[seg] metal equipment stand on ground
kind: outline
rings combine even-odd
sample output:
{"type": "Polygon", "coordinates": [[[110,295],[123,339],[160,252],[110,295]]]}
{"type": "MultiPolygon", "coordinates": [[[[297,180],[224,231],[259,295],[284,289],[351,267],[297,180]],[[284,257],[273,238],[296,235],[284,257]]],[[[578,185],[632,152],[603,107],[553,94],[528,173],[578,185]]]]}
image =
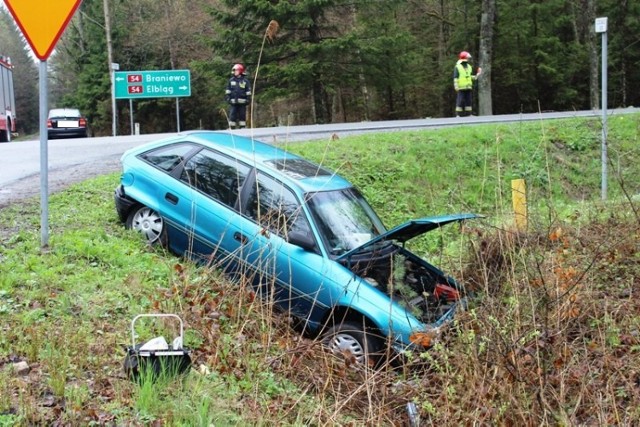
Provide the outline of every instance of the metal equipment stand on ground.
{"type": "Polygon", "coordinates": [[[184,328],[182,319],[178,316],[174,314],[142,314],[136,316],[131,323],[131,327],[132,345],[127,348],[127,354],[125,358],[123,366],[125,372],[129,378],[135,380],[147,378],[156,378],[162,375],[171,376],[182,374],[188,371],[191,365],[190,350],[183,346],[184,338],[184,328]],[[157,337],[144,343],[136,344],[135,324],[139,319],[144,317],[163,318],[173,318],[179,320],[180,332],[179,336],[175,337],[170,345],[167,342],[163,337],[157,337]]]}

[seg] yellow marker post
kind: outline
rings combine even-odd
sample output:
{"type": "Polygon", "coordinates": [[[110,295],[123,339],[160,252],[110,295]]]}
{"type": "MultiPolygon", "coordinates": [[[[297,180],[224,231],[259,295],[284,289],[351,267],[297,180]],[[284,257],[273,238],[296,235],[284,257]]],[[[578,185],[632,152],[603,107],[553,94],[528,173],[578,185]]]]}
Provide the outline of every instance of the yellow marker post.
{"type": "Polygon", "coordinates": [[[511,180],[512,194],[512,200],[516,226],[519,231],[526,231],[528,218],[527,209],[526,186],[524,179],[511,180]]]}

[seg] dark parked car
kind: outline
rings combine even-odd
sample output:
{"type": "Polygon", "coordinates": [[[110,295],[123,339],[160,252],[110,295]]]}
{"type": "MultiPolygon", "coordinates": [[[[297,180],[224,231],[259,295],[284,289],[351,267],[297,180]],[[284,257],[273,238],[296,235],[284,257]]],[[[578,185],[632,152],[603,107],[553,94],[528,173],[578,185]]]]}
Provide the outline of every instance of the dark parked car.
{"type": "Polygon", "coordinates": [[[88,123],[85,117],[83,117],[78,109],[72,108],[58,108],[49,110],[47,125],[48,139],[61,138],[84,138],[88,136],[88,123]]]}
{"type": "Polygon", "coordinates": [[[304,322],[307,330],[322,335],[325,344],[338,353],[350,352],[358,361],[373,360],[388,347],[398,352],[411,348],[429,347],[433,335],[463,304],[462,290],[454,279],[403,246],[409,239],[448,224],[479,217],[475,214],[459,214],[417,219],[388,230],[358,190],[344,178],[304,159],[273,146],[230,134],[207,131],[194,131],[140,146],[123,154],[121,183],[114,192],[118,216],[127,226],[139,231],[150,241],[162,242],[176,253],[207,261],[216,260],[228,274],[249,278],[261,295],[271,297],[278,306],[304,322]]]}

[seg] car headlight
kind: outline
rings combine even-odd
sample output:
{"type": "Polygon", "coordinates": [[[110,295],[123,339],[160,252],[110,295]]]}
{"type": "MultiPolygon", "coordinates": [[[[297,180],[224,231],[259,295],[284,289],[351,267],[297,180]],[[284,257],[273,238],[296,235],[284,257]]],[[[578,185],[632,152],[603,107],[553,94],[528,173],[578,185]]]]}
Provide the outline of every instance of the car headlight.
{"type": "Polygon", "coordinates": [[[415,331],[410,335],[409,339],[411,343],[426,348],[428,348],[434,345],[436,340],[440,333],[440,328],[431,328],[433,329],[425,330],[415,331]]]}

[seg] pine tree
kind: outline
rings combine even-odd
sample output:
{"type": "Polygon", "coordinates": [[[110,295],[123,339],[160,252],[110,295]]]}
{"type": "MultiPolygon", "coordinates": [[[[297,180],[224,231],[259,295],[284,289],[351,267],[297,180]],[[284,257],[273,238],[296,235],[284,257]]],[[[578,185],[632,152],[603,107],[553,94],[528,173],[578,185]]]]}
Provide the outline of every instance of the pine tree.
{"type": "MultiPolygon", "coordinates": [[[[257,68],[264,31],[272,20],[278,22],[280,30],[276,39],[264,49],[260,66],[260,79],[254,85],[255,92],[260,94],[262,101],[266,103],[279,99],[298,107],[297,122],[329,123],[333,120],[334,96],[340,87],[347,87],[357,81],[357,73],[352,72],[358,65],[354,59],[356,50],[350,32],[353,24],[351,4],[335,0],[303,0],[295,2],[267,2],[259,0],[223,0],[224,8],[210,10],[220,28],[219,37],[211,42],[215,52],[230,63],[243,62],[251,69],[257,68]],[[311,96],[311,103],[302,106],[299,100],[311,96]]],[[[270,117],[273,122],[287,121],[276,112],[270,117]]],[[[225,74],[231,66],[227,65],[220,72],[225,74]]]]}

